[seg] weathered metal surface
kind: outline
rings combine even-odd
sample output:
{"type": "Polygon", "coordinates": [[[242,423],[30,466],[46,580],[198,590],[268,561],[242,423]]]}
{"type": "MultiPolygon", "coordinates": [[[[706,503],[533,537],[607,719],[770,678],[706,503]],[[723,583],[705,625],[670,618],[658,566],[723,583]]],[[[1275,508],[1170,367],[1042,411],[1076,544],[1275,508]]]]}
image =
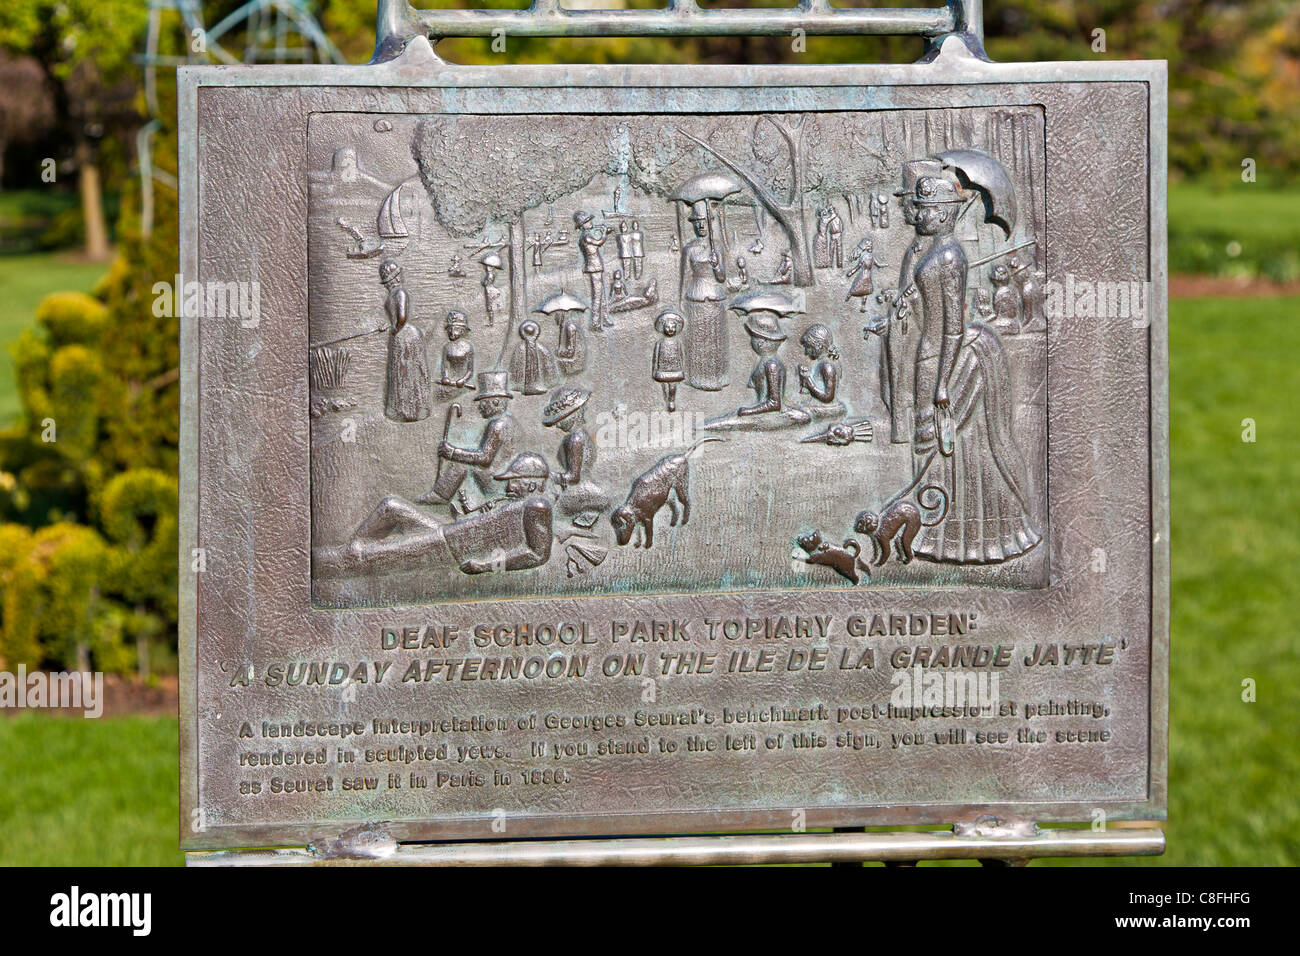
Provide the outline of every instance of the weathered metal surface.
{"type": "Polygon", "coordinates": [[[367,67],[204,68],[181,71],[183,276],[199,289],[255,287],[259,313],[183,320],[182,735],[183,844],[193,848],[326,842],[361,824],[394,841],[975,821],[1163,818],[1165,804],[1167,529],[1163,63],[988,64],[953,36],[933,62],[903,67],[450,67],[415,38],[397,60],[367,67]]]}

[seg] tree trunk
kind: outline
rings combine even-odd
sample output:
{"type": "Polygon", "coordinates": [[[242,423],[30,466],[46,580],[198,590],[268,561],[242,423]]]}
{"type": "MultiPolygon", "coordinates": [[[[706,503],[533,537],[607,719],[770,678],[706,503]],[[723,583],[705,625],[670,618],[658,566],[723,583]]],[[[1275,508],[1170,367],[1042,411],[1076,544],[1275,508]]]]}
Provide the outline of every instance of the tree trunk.
{"type": "Polygon", "coordinates": [[[786,235],[789,243],[791,260],[793,264],[792,277],[793,286],[804,288],[811,287],[814,283],[814,277],[803,219],[802,203],[798,203],[793,209],[771,205],[766,208],[786,235]]]}
{"type": "Polygon", "coordinates": [[[525,274],[526,241],[522,211],[516,221],[510,222],[508,236],[507,259],[510,275],[510,315],[497,367],[504,370],[507,353],[511,343],[511,335],[522,321],[527,312],[526,273],[525,274]]]}
{"type": "Polygon", "coordinates": [[[75,150],[78,169],[78,180],[85,234],[85,256],[92,261],[106,261],[110,256],[107,225],[104,211],[100,173],[91,144],[81,135],[77,140],[75,150]]]}
{"type": "Polygon", "coordinates": [[[796,210],[795,214],[800,221],[800,227],[788,230],[793,267],[792,280],[796,287],[807,288],[813,286],[815,281],[805,231],[802,224],[802,210],[796,210]]]}
{"type": "MultiPolygon", "coordinates": [[[[150,671],[149,646],[149,636],[147,627],[142,626],[137,634],[137,664],[140,682],[145,682],[149,679],[150,671]]],[[[137,622],[145,620],[146,610],[143,605],[136,605],[137,622]]]]}
{"type": "Polygon", "coordinates": [[[797,129],[769,117],[769,121],[774,124],[785,139],[789,150],[792,173],[792,186],[789,210],[794,222],[794,228],[791,232],[791,253],[794,264],[792,282],[798,287],[812,287],[815,281],[808,245],[805,212],[805,177],[803,147],[804,132],[802,122],[797,129]]]}

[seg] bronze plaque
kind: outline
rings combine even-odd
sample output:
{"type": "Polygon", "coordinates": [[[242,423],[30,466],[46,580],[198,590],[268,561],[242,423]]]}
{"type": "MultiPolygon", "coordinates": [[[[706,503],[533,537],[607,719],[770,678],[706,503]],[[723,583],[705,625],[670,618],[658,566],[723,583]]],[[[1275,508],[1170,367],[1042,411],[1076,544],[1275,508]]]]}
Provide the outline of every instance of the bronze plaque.
{"type": "Polygon", "coordinates": [[[398,840],[930,823],[1163,818],[1165,802],[1167,534],[1163,63],[991,65],[951,47],[931,63],[897,67],[448,67],[417,42],[390,64],[354,68],[203,68],[182,71],[183,277],[191,308],[183,321],[183,844],[190,848],[303,844],[363,825],[398,840]]]}

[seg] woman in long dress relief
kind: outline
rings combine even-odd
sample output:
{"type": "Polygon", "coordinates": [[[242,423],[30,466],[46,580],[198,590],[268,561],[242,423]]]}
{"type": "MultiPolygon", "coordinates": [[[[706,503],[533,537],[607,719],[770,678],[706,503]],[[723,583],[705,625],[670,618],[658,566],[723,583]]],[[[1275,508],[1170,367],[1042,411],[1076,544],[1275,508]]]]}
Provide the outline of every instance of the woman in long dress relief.
{"type": "Polygon", "coordinates": [[[917,260],[913,279],[921,301],[922,326],[915,361],[914,488],[934,484],[944,489],[950,502],[945,518],[932,527],[923,527],[913,543],[914,553],[931,560],[952,563],[997,563],[1029,552],[1041,539],[1033,524],[1025,463],[1011,433],[1012,396],[1006,356],[996,332],[980,323],[965,327],[967,259],[953,232],[962,199],[951,181],[936,176],[919,178],[914,199],[917,235],[934,237],[929,249],[917,260]]]}
{"type": "Polygon", "coordinates": [[[401,270],[395,260],[387,259],[380,265],[380,279],[388,291],[385,308],[390,323],[385,400],[385,416],[395,421],[412,422],[426,419],[431,411],[431,385],[424,337],[420,329],[408,320],[409,297],[402,285],[401,270]]]}
{"type": "Polygon", "coordinates": [[[703,201],[696,203],[690,217],[696,237],[683,246],[681,264],[681,301],[686,320],[686,358],[688,383],[694,388],[707,391],[722,390],[728,383],[728,340],[726,322],[726,275],[718,253],[706,233],[708,212],[703,201]]]}
{"type": "Polygon", "coordinates": [[[817,226],[813,244],[812,257],[814,268],[822,269],[830,267],[831,261],[829,239],[830,209],[818,208],[817,213],[817,226]]]}

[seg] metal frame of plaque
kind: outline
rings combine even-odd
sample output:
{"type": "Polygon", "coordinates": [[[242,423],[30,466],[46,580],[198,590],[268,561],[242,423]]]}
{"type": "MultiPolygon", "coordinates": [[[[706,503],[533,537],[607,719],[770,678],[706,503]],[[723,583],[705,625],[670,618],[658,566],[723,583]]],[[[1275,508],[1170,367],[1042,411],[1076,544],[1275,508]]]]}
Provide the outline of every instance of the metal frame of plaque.
{"type": "Polygon", "coordinates": [[[182,414],[180,639],[182,846],[192,851],[275,846],[307,849],[236,855],[240,863],[377,858],[392,862],[676,862],[1160,853],[1163,833],[1103,824],[1166,816],[1168,601],[1166,68],[1163,62],[993,64],[983,55],[979,0],[928,10],[839,10],[819,0],[788,10],[570,11],[541,0],[530,11],[418,11],[383,0],[376,59],[366,66],[198,67],[180,70],[182,414]],[[443,36],[781,34],[912,33],[928,40],[921,62],[894,66],[469,66],[444,63],[429,42],[443,36]],[[897,834],[804,831],[949,823],[953,832],[897,834]],[[1092,830],[1038,831],[1046,821],[1092,821],[1092,830]]]}

